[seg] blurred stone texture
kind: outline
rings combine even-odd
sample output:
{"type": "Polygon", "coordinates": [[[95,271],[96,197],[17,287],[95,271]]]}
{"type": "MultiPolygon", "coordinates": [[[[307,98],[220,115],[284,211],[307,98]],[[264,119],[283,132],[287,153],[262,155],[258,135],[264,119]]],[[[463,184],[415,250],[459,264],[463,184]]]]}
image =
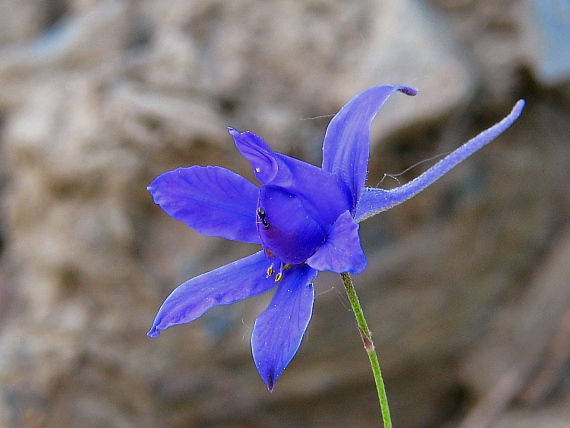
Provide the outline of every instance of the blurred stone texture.
{"type": "Polygon", "coordinates": [[[322,274],[316,281],[318,295],[312,323],[299,352],[271,394],[266,391],[250,358],[249,339],[252,323],[268,302],[269,295],[216,309],[190,325],[173,328],[154,341],[144,336],[161,302],[176,285],[193,276],[255,251],[255,247],[199,236],[155,207],[144,187],[159,173],[180,166],[217,164],[252,177],[225,130],[227,125],[259,134],[275,149],[319,164],[322,138],[330,115],[362,89],[379,83],[405,84],[420,88],[418,97],[393,96],[375,123],[369,185],[389,186],[414,178],[434,161],[420,162],[447,152],[504,116],[518,97],[528,99],[522,118],[499,139],[418,197],[361,225],[370,268],[354,278],[378,347],[397,427],[555,427],[568,422],[570,346],[562,339],[569,336],[569,246],[570,170],[570,70],[552,59],[570,57],[567,45],[551,42],[568,29],[568,2],[550,0],[537,8],[534,1],[408,0],[365,1],[119,0],[0,0],[0,142],[2,262],[0,280],[0,427],[372,427],[380,422],[369,366],[337,276],[322,274]]]}

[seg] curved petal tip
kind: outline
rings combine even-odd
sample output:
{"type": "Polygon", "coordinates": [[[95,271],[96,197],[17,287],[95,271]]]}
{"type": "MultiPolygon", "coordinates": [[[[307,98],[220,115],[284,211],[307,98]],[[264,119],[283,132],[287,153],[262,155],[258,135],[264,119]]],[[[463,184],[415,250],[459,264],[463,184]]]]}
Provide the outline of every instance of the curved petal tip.
{"type": "Polygon", "coordinates": [[[160,330],[153,326],[149,332],[147,334],[148,337],[155,338],[159,336],[160,334],[160,330]]]}
{"type": "Polygon", "coordinates": [[[521,114],[526,102],[524,99],[519,99],[513,108],[511,114],[512,115],[514,115],[516,119],[521,114]]]}
{"type": "Polygon", "coordinates": [[[419,92],[419,90],[410,87],[404,86],[396,86],[397,90],[405,94],[410,96],[414,96],[418,94],[419,92]]]}

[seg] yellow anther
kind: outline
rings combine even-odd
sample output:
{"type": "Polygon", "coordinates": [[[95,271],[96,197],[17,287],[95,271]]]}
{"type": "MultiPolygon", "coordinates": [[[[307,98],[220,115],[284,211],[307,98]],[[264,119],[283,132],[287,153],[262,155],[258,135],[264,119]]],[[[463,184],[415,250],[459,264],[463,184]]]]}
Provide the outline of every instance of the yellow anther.
{"type": "Polygon", "coordinates": [[[283,270],[288,270],[293,266],[290,264],[286,264],[283,266],[283,270]]]}
{"type": "Polygon", "coordinates": [[[284,275],[280,272],[276,274],[275,278],[275,282],[280,282],[283,276],[284,275]]]}
{"type": "Polygon", "coordinates": [[[274,272],[273,265],[271,266],[267,269],[267,273],[266,271],[268,277],[271,277],[272,276],[274,272]]]}

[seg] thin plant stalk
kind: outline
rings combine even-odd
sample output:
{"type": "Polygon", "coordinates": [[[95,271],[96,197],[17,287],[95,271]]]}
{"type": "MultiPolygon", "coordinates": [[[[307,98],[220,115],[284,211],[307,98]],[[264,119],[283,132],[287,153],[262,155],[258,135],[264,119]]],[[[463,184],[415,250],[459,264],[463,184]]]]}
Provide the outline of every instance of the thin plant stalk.
{"type": "Polygon", "coordinates": [[[356,320],[361,338],[369,359],[375,381],[384,428],[392,428],[392,424],[390,414],[387,396],[377,354],[371,337],[371,333],[366,321],[364,314],[351,278],[349,274],[346,272],[341,274],[345,289],[356,320]]]}

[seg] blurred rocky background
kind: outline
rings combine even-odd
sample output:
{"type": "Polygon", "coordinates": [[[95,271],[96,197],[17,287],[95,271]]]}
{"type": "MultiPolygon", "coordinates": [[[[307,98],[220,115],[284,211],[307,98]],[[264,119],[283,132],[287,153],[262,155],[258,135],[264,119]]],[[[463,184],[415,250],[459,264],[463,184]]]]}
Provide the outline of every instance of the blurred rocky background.
{"type": "Polygon", "coordinates": [[[170,428],[185,427],[259,428],[264,427],[377,427],[380,421],[371,373],[338,276],[321,274],[316,282],[318,295],[312,323],[299,352],[271,394],[267,392],[250,358],[249,337],[253,321],[268,303],[269,295],[216,309],[190,325],[173,328],[154,340],[145,335],[162,300],[185,279],[255,251],[255,247],[200,236],[155,207],[145,187],[157,174],[179,166],[216,164],[253,177],[225,131],[228,125],[262,135],[274,149],[319,164],[323,135],[330,116],[359,91],[376,84],[405,84],[421,89],[416,98],[395,94],[375,122],[369,184],[389,187],[413,178],[446,153],[506,115],[516,100],[524,97],[528,104],[519,121],[501,137],[415,199],[363,223],[361,229],[370,267],[354,279],[378,345],[396,428],[442,427],[480,428],[569,427],[570,411],[570,1],[566,0],[257,0],[0,0],[0,195],[2,200],[0,294],[0,427],[170,428]]]}

